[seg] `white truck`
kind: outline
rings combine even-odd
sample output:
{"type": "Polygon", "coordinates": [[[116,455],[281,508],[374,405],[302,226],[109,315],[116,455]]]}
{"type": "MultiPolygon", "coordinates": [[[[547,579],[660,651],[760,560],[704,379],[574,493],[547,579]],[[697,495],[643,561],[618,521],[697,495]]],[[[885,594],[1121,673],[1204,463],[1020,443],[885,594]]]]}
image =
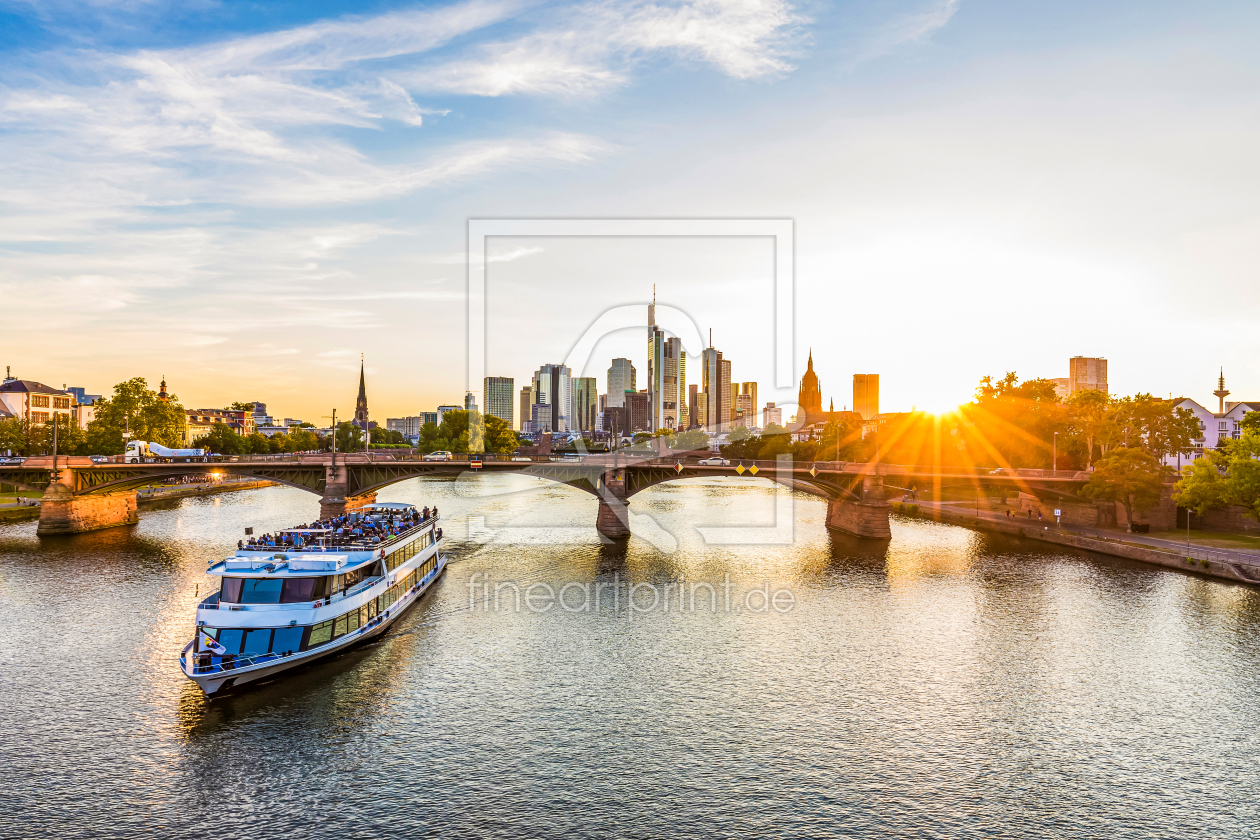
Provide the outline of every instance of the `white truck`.
{"type": "Polygon", "coordinates": [[[211,454],[208,450],[198,449],[172,449],[156,443],[134,440],[127,442],[124,458],[125,463],[167,462],[178,461],[210,461],[211,454]]]}

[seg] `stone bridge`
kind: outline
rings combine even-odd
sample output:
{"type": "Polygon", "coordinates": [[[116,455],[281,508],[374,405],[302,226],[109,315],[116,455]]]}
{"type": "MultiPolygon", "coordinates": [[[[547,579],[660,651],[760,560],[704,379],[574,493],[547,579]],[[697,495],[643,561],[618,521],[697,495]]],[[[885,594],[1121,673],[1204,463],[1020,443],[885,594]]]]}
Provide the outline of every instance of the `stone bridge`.
{"type": "Polygon", "coordinates": [[[268,480],[319,495],[321,517],[340,515],[373,502],[379,489],[404,480],[431,475],[460,475],[468,472],[525,474],[557,482],[594,494],[599,500],[596,529],[609,538],[629,536],[628,500],[642,489],[666,482],[714,475],[771,480],[828,499],[827,525],[862,537],[890,538],[888,492],[997,485],[1044,497],[1083,501],[1076,493],[1088,477],[1084,473],[1029,470],[998,472],[836,462],[796,463],[787,458],[777,461],[733,461],[727,466],[700,465],[694,452],[645,456],[614,453],[568,459],[560,457],[460,456],[450,461],[425,461],[421,456],[388,454],[245,456],[215,463],[123,463],[117,458],[105,463],[77,456],[27,458],[21,466],[0,466],[0,482],[44,493],[38,532],[42,535],[75,533],[137,522],[136,489],[166,478],[200,474],[228,475],[268,480]]]}

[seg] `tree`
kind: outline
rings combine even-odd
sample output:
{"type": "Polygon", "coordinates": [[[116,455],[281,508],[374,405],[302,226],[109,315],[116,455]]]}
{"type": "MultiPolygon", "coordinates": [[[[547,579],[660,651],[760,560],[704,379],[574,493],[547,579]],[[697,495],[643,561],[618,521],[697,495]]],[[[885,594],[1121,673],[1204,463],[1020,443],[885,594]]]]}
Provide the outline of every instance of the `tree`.
{"type": "Polygon", "coordinates": [[[1164,475],[1168,472],[1154,457],[1141,449],[1123,447],[1099,461],[1081,493],[1090,498],[1120,502],[1126,508],[1128,531],[1132,531],[1135,509],[1147,509],[1158,503],[1161,496],[1164,475]]]}
{"type": "Polygon", "coordinates": [[[1157,459],[1170,455],[1191,452],[1194,448],[1194,441],[1202,436],[1198,421],[1188,409],[1178,408],[1171,401],[1157,398],[1149,394],[1138,394],[1131,398],[1118,401],[1118,422],[1126,447],[1140,446],[1157,459]]]}
{"type": "Polygon", "coordinates": [[[1260,412],[1251,412],[1244,420],[1245,430],[1239,439],[1226,442],[1223,448],[1206,452],[1204,457],[1189,464],[1177,486],[1174,498],[1181,506],[1194,509],[1200,516],[1209,509],[1232,504],[1244,506],[1250,518],[1260,519],[1260,425],[1253,423],[1248,427],[1245,420],[1258,416],[1260,412]]]}
{"type": "Polygon", "coordinates": [[[232,402],[229,406],[225,407],[224,411],[242,411],[253,414],[254,409],[254,402],[232,402]]]}
{"type": "Polygon", "coordinates": [[[361,452],[364,448],[363,432],[355,423],[344,421],[338,425],[336,432],[336,447],[339,452],[361,452]]]}
{"type": "Polygon", "coordinates": [[[237,435],[235,431],[221,422],[215,422],[208,433],[195,441],[196,447],[217,455],[238,455],[248,451],[244,439],[237,435]]]}
{"type": "Polygon", "coordinates": [[[269,454],[271,450],[268,438],[260,432],[255,431],[243,439],[245,451],[251,454],[269,454]]]}
{"type": "Polygon", "coordinates": [[[735,426],[728,435],[728,440],[733,443],[737,443],[748,439],[753,436],[749,430],[744,426],[735,426]]]}
{"type": "Polygon", "coordinates": [[[507,454],[515,451],[520,446],[520,440],[507,421],[492,415],[485,415],[484,451],[488,453],[507,454]]]}
{"type": "Polygon", "coordinates": [[[112,396],[97,401],[95,405],[95,419],[88,425],[85,446],[89,454],[121,454],[128,439],[154,442],[173,448],[182,446],[187,422],[186,412],[172,393],[167,400],[158,399],[157,392],[149,389],[144,377],[136,377],[125,382],[116,384],[112,396]]]}
{"type": "Polygon", "coordinates": [[[1069,434],[1078,439],[1084,444],[1086,452],[1086,470],[1091,468],[1095,443],[1115,422],[1112,399],[1106,392],[1096,389],[1084,389],[1071,395],[1067,401],[1069,434]]]}
{"type": "Polygon", "coordinates": [[[0,419],[0,451],[21,455],[29,455],[29,425],[27,421],[16,418],[0,419]]]}
{"type": "Polygon", "coordinates": [[[700,429],[694,429],[677,434],[670,447],[679,450],[701,450],[708,449],[709,443],[709,437],[707,433],[700,429]]]}
{"type": "Polygon", "coordinates": [[[283,437],[284,452],[307,452],[319,450],[321,445],[319,436],[305,427],[290,428],[287,434],[278,437],[283,437]]]}

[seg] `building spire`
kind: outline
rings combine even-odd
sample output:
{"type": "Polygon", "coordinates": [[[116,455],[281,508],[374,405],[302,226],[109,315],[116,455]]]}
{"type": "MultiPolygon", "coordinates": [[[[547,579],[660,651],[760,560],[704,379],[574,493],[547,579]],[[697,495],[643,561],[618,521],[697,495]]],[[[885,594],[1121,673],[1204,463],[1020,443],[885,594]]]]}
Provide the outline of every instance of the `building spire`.
{"type": "Polygon", "coordinates": [[[364,361],[363,354],[361,354],[361,371],[359,388],[356,401],[355,418],[354,423],[366,431],[368,428],[368,404],[366,394],[365,384],[364,361]]]}

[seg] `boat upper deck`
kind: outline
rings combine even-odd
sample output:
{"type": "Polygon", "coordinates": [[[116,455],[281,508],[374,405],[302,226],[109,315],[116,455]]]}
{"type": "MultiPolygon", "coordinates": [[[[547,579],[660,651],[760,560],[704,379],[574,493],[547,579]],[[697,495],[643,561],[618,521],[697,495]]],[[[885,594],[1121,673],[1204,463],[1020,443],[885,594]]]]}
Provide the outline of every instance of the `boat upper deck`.
{"type": "Polygon", "coordinates": [[[401,544],[426,531],[437,522],[437,508],[418,510],[412,505],[399,503],[382,503],[367,506],[344,516],[314,522],[239,542],[236,554],[208,566],[207,574],[223,576],[271,576],[294,577],[344,573],[374,560],[380,551],[401,544]]]}

